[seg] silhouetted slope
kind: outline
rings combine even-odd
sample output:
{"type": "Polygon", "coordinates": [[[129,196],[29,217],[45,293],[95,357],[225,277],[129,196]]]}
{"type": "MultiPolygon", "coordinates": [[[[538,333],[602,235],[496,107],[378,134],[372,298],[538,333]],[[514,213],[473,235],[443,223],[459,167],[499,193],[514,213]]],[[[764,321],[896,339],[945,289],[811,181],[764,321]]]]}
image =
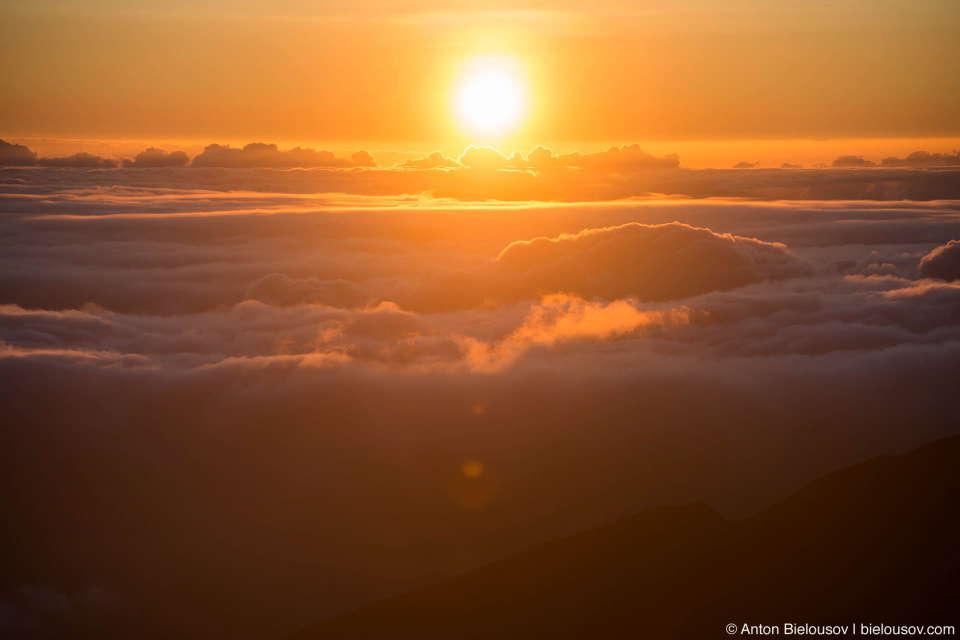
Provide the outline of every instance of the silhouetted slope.
{"type": "Polygon", "coordinates": [[[960,619],[960,440],[956,437],[929,444],[905,455],[880,457],[823,477],[782,502],[736,525],[736,536],[706,562],[696,576],[704,588],[684,628],[683,637],[698,637],[716,630],[722,622],[762,622],[956,624],[960,619]]]}
{"type": "Polygon", "coordinates": [[[327,638],[455,638],[608,637],[680,638],[723,637],[726,624],[840,623],[957,624],[960,584],[960,436],[934,443],[902,456],[878,458],[823,477],[779,504],[739,523],[728,522],[703,503],[647,511],[611,525],[538,546],[526,552],[435,585],[355,610],[293,634],[289,640],[317,640],[327,638]]]}

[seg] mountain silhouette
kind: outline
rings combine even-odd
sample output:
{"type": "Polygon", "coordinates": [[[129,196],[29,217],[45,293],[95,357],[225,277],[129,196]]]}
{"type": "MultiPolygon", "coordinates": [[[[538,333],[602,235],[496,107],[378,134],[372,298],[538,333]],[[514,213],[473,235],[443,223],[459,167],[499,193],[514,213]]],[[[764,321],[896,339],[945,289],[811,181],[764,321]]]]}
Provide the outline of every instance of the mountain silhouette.
{"type": "Polygon", "coordinates": [[[793,495],[754,516],[738,522],[728,521],[703,502],[644,511],[616,523],[550,542],[451,579],[363,607],[296,632],[286,640],[389,638],[703,638],[727,636],[726,625],[753,625],[956,625],[960,612],[960,437],[951,437],[898,456],[882,456],[824,476],[793,495]]]}

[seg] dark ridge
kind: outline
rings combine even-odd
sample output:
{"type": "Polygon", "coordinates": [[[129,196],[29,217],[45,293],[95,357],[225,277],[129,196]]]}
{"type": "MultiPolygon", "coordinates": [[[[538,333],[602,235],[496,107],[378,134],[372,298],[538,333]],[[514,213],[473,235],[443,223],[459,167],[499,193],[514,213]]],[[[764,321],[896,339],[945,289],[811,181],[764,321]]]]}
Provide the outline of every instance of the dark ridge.
{"type": "Polygon", "coordinates": [[[726,624],[870,624],[957,625],[960,595],[960,436],[934,442],[904,455],[879,457],[821,478],[776,505],[739,523],[729,522],[703,503],[649,510],[610,525],[540,545],[515,556],[425,588],[378,602],[295,632],[287,640],[386,638],[691,638],[724,637],[726,624]]]}

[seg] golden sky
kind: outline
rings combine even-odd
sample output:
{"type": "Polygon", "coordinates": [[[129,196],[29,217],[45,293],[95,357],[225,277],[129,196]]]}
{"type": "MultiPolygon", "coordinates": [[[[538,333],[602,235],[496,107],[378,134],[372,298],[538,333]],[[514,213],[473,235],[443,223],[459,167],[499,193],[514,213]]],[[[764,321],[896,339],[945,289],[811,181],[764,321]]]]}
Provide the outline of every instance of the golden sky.
{"type": "Polygon", "coordinates": [[[8,0],[0,6],[0,54],[3,60],[0,117],[3,137],[376,142],[394,149],[423,145],[454,149],[470,143],[524,146],[605,141],[957,137],[960,133],[957,105],[960,101],[960,4],[952,0],[696,0],[488,1],[194,0],[8,0]],[[523,95],[522,113],[508,130],[492,132],[464,126],[455,103],[473,64],[490,57],[507,61],[523,95]]]}

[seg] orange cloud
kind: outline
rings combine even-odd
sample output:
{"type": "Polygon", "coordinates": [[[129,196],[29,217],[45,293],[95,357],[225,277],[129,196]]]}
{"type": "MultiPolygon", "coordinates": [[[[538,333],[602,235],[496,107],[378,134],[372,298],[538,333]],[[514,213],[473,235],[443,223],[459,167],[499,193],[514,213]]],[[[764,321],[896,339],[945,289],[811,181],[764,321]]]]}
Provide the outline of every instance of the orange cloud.
{"type": "Polygon", "coordinates": [[[490,170],[502,169],[508,166],[509,158],[492,147],[487,146],[483,147],[477,147],[472,145],[467,147],[461,155],[458,160],[461,165],[472,168],[490,170]]]}
{"type": "Polygon", "coordinates": [[[142,152],[138,153],[133,160],[125,160],[122,166],[135,168],[152,167],[185,167],[189,162],[189,157],[182,151],[178,151],[168,152],[162,149],[151,147],[142,152]]]}
{"type": "Polygon", "coordinates": [[[540,302],[533,306],[521,325],[501,342],[492,344],[465,337],[462,342],[466,350],[465,357],[468,367],[472,371],[489,373],[503,370],[528,350],[538,346],[552,347],[560,343],[580,340],[605,341],[631,336],[650,326],[676,325],[689,323],[689,315],[686,308],[650,311],[638,309],[632,301],[618,300],[608,303],[589,302],[576,296],[559,293],[543,297],[540,302]]]}
{"type": "Polygon", "coordinates": [[[425,158],[407,160],[398,165],[403,168],[427,169],[440,168],[457,168],[462,166],[458,161],[444,157],[443,152],[437,151],[431,153],[425,158]]]}

